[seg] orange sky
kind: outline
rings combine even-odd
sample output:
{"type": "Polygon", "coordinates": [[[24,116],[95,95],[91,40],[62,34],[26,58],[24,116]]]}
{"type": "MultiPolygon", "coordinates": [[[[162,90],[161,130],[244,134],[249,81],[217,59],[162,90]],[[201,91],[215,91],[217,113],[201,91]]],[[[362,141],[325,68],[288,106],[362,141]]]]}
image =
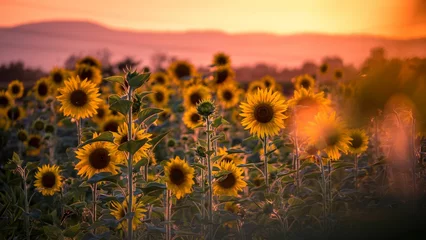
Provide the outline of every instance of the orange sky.
{"type": "Polygon", "coordinates": [[[0,6],[2,10],[0,17],[0,26],[12,26],[24,23],[51,20],[88,20],[97,22],[113,28],[122,28],[136,30],[176,31],[193,30],[220,30],[233,33],[244,32],[266,32],[284,34],[310,32],[338,34],[351,34],[355,33],[381,35],[401,38],[426,37],[426,0],[290,0],[154,0],[75,0],[71,1],[59,0],[0,0],[0,6]]]}

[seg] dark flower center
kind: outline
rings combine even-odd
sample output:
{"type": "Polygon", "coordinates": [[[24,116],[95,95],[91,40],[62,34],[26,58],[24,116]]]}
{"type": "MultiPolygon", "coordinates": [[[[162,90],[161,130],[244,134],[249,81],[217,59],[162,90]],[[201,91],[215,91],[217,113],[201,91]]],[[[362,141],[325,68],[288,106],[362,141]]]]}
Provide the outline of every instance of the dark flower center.
{"type": "Polygon", "coordinates": [[[13,94],[18,94],[20,91],[20,87],[17,85],[13,85],[11,89],[13,94]]]}
{"type": "Polygon", "coordinates": [[[120,141],[120,145],[128,141],[128,137],[127,134],[125,135],[123,135],[120,141]]]}
{"type": "Polygon", "coordinates": [[[85,80],[87,78],[89,80],[91,80],[92,79],[94,74],[93,73],[92,69],[87,67],[88,68],[82,68],[80,71],[79,76],[81,80],[85,80]]]}
{"type": "Polygon", "coordinates": [[[75,90],[71,93],[70,97],[70,101],[74,106],[81,107],[85,105],[88,101],[88,97],[86,93],[82,90],[75,90]]]}
{"type": "Polygon", "coordinates": [[[303,88],[308,89],[312,86],[310,86],[310,81],[306,79],[303,79],[300,84],[303,88]]]}
{"type": "Polygon", "coordinates": [[[331,129],[325,132],[326,136],[326,142],[327,146],[334,146],[338,143],[340,139],[340,135],[338,131],[334,129],[331,129]]]}
{"type": "Polygon", "coordinates": [[[198,123],[199,122],[201,118],[199,114],[195,113],[194,112],[191,116],[191,122],[194,123],[198,123]]]}
{"type": "Polygon", "coordinates": [[[83,64],[91,66],[98,67],[98,66],[97,62],[93,59],[88,57],[85,58],[80,61],[80,64],[83,64]]]}
{"type": "Polygon", "coordinates": [[[228,64],[228,60],[226,56],[222,55],[219,55],[216,59],[216,63],[219,65],[224,65],[228,64]]]}
{"type": "Polygon", "coordinates": [[[320,66],[320,70],[322,74],[323,73],[327,72],[328,68],[329,67],[325,64],[324,64],[320,66]]]}
{"type": "Polygon", "coordinates": [[[335,77],[338,79],[342,78],[343,75],[341,71],[336,71],[335,73],[335,77]]]}
{"type": "Polygon", "coordinates": [[[229,101],[233,99],[233,94],[232,92],[227,90],[228,91],[224,91],[223,94],[223,98],[227,101],[229,101]]]}
{"type": "Polygon", "coordinates": [[[17,138],[21,141],[23,142],[27,140],[28,136],[26,133],[27,132],[21,131],[19,132],[18,133],[17,138]]]}
{"type": "Polygon", "coordinates": [[[176,185],[181,185],[185,180],[185,176],[182,170],[178,168],[172,168],[169,175],[170,179],[171,182],[176,185]]]}
{"type": "Polygon", "coordinates": [[[255,107],[254,113],[254,117],[258,122],[263,123],[267,123],[271,121],[273,119],[274,115],[274,111],[271,105],[263,103],[261,103],[255,107]]]}
{"type": "Polygon", "coordinates": [[[45,127],[45,131],[49,133],[53,133],[54,131],[54,126],[52,125],[48,125],[45,127]]]}
{"type": "Polygon", "coordinates": [[[186,64],[180,63],[182,64],[178,64],[175,69],[175,74],[179,79],[190,76],[191,73],[190,68],[187,64],[186,64]]]}
{"type": "Polygon", "coordinates": [[[44,188],[51,188],[55,185],[56,181],[56,177],[54,173],[50,172],[45,172],[42,177],[41,182],[44,188]]]}
{"type": "Polygon", "coordinates": [[[190,96],[190,100],[192,104],[192,105],[196,105],[198,103],[202,100],[201,95],[197,92],[193,93],[190,96]]]}
{"type": "Polygon", "coordinates": [[[154,96],[157,102],[162,102],[164,99],[165,98],[163,92],[156,92],[154,96]]]}
{"type": "Polygon", "coordinates": [[[102,169],[106,168],[109,164],[111,160],[110,155],[109,157],[109,152],[107,149],[103,148],[97,148],[89,155],[89,159],[90,165],[94,168],[99,170],[102,169]]]}
{"type": "Polygon", "coordinates": [[[114,121],[111,121],[106,124],[105,125],[103,131],[106,131],[117,132],[119,124],[118,123],[114,121]]]}
{"type": "Polygon", "coordinates": [[[44,123],[45,122],[40,121],[36,121],[34,124],[34,129],[38,130],[39,131],[43,130],[45,126],[44,123]]]}
{"type": "Polygon", "coordinates": [[[236,183],[236,179],[237,180],[233,174],[231,173],[227,175],[227,177],[218,183],[222,188],[229,189],[234,187],[236,183]]]}
{"type": "Polygon", "coordinates": [[[357,134],[351,136],[352,139],[350,143],[351,143],[352,147],[355,149],[357,149],[361,147],[363,143],[363,140],[361,136],[357,134]]]}
{"type": "Polygon", "coordinates": [[[37,149],[40,148],[41,145],[40,138],[36,137],[31,137],[29,141],[28,140],[28,145],[32,147],[37,149]]]}
{"type": "Polygon", "coordinates": [[[264,81],[264,83],[266,87],[267,88],[268,88],[272,85],[270,81],[269,80],[265,80],[267,81],[264,81]]]}
{"type": "Polygon", "coordinates": [[[217,75],[216,78],[217,76],[216,83],[219,84],[220,84],[227,80],[227,79],[229,75],[228,69],[224,69],[217,71],[217,75]]]}
{"type": "Polygon", "coordinates": [[[0,99],[0,105],[1,107],[5,107],[9,105],[9,99],[7,97],[3,96],[1,96],[0,99]]]}
{"type": "Polygon", "coordinates": [[[228,157],[225,157],[221,160],[228,163],[229,163],[233,162],[232,158],[228,157]]]}
{"type": "Polygon", "coordinates": [[[54,82],[58,84],[62,83],[63,81],[63,77],[61,73],[57,72],[58,73],[54,73],[52,77],[54,82]]]}
{"type": "Polygon", "coordinates": [[[18,108],[16,107],[12,107],[14,108],[10,108],[7,112],[7,115],[10,120],[14,121],[18,119],[19,119],[20,115],[20,112],[18,108]]]}
{"type": "Polygon", "coordinates": [[[39,84],[39,85],[37,89],[38,94],[41,96],[46,96],[48,92],[48,88],[47,84],[43,83],[39,84]]]}
{"type": "Polygon", "coordinates": [[[105,115],[105,110],[101,108],[100,107],[97,111],[97,116],[98,118],[103,119],[105,115]]]}
{"type": "Polygon", "coordinates": [[[156,81],[157,83],[162,85],[165,84],[165,80],[164,77],[160,76],[159,75],[156,79],[156,81]]]}

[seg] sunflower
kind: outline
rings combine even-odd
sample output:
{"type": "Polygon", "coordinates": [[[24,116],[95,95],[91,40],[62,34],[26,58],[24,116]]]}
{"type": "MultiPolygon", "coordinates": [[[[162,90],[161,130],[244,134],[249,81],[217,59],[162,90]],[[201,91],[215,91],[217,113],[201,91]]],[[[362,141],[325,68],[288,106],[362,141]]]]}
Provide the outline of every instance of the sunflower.
{"type": "Polygon", "coordinates": [[[62,68],[54,68],[50,73],[50,74],[49,78],[51,83],[56,87],[62,87],[64,83],[64,82],[69,76],[69,75],[68,71],[62,68]]]}
{"type": "Polygon", "coordinates": [[[46,122],[41,119],[37,119],[33,122],[32,127],[32,128],[36,130],[36,131],[40,131],[44,130],[46,124],[44,123],[46,122]]]}
{"type": "Polygon", "coordinates": [[[240,96],[243,92],[242,90],[238,88],[235,84],[224,84],[218,88],[217,94],[220,104],[224,107],[222,108],[228,109],[233,107],[238,104],[239,100],[240,100],[240,96]]]}
{"type": "Polygon", "coordinates": [[[88,79],[87,80],[97,85],[99,85],[102,81],[101,71],[96,67],[83,64],[84,65],[78,65],[75,71],[77,76],[81,79],[84,80],[88,79]]]}
{"type": "Polygon", "coordinates": [[[228,82],[234,81],[233,80],[235,75],[232,69],[228,66],[218,66],[220,67],[216,67],[214,73],[214,80],[213,82],[215,86],[220,86],[228,82]]]}
{"type": "Polygon", "coordinates": [[[95,58],[91,56],[86,56],[78,61],[76,65],[78,66],[81,65],[86,65],[100,69],[102,68],[100,61],[95,58]]]}
{"type": "Polygon", "coordinates": [[[224,162],[228,163],[232,163],[238,166],[239,165],[244,163],[244,161],[241,155],[237,154],[228,154],[227,152],[227,148],[223,147],[219,147],[217,150],[217,156],[221,156],[221,157],[218,161],[218,163],[224,162]]]}
{"type": "Polygon", "coordinates": [[[319,69],[320,73],[324,75],[325,73],[326,75],[329,69],[329,65],[326,63],[324,63],[320,65],[319,69]]]}
{"type": "Polygon", "coordinates": [[[90,119],[94,120],[92,121],[99,124],[103,122],[108,118],[106,117],[110,114],[110,110],[109,107],[105,102],[101,102],[98,106],[98,108],[96,114],[90,119]]]}
{"type": "Polygon", "coordinates": [[[184,161],[177,156],[168,162],[164,168],[165,176],[165,180],[167,184],[167,188],[175,194],[177,199],[179,199],[187,194],[192,192],[192,187],[194,184],[193,178],[194,176],[194,169],[188,165],[189,164],[184,161]]]}
{"type": "Polygon", "coordinates": [[[27,143],[26,141],[27,151],[27,155],[32,156],[37,156],[40,154],[42,146],[42,139],[40,135],[32,134],[28,137],[27,143]]]}
{"type": "Polygon", "coordinates": [[[284,113],[287,109],[287,105],[282,97],[278,92],[273,92],[272,90],[262,89],[254,94],[248,94],[247,98],[247,102],[242,103],[240,107],[243,113],[239,114],[243,117],[242,124],[245,128],[250,130],[250,133],[262,138],[277,135],[280,130],[285,127],[284,124],[284,119],[287,118],[284,113]]]}
{"type": "Polygon", "coordinates": [[[35,175],[35,179],[34,185],[39,192],[44,196],[53,196],[55,193],[60,191],[62,184],[62,178],[60,174],[59,166],[55,165],[51,166],[49,165],[45,165],[41,167],[38,167],[38,171],[35,175]]]}
{"type": "Polygon", "coordinates": [[[213,59],[212,63],[216,66],[229,66],[231,63],[230,57],[224,53],[222,52],[218,52],[213,57],[213,59]]]}
{"type": "Polygon", "coordinates": [[[12,98],[17,99],[21,98],[23,96],[24,92],[24,86],[22,82],[18,80],[14,80],[8,84],[8,89],[7,91],[12,98]]]}
{"type": "Polygon", "coordinates": [[[314,121],[309,123],[309,125],[305,128],[306,134],[309,138],[309,145],[315,146],[319,150],[323,150],[328,156],[331,160],[338,160],[341,156],[340,152],[347,153],[352,139],[351,138],[342,121],[337,117],[335,112],[328,114],[324,112],[319,112],[315,117],[314,121]]]}
{"type": "Polygon", "coordinates": [[[149,97],[151,101],[154,105],[158,107],[162,107],[167,106],[168,102],[169,102],[170,92],[165,86],[161,85],[154,85],[151,90],[153,93],[149,95],[149,97]]]}
{"type": "MultiPolygon", "coordinates": [[[[119,163],[123,163],[127,162],[127,156],[126,152],[118,150],[118,147],[122,144],[128,141],[128,123],[123,123],[118,127],[118,131],[113,133],[115,146],[114,147],[114,153],[117,158],[119,163]]],[[[146,139],[149,141],[151,138],[151,134],[145,132],[145,130],[140,128],[137,124],[133,123],[132,126],[132,135],[134,140],[141,140],[146,139]]],[[[139,161],[144,157],[148,157],[148,151],[151,146],[149,143],[145,143],[133,156],[133,163],[137,163],[139,161]]]]}
{"type": "Polygon", "coordinates": [[[259,80],[262,81],[267,89],[270,89],[277,90],[275,89],[277,84],[275,79],[271,76],[269,75],[267,75],[263,77],[259,80]]]}
{"type": "Polygon", "coordinates": [[[36,83],[33,90],[34,90],[36,98],[37,99],[40,101],[45,101],[53,91],[54,90],[52,87],[48,78],[40,78],[36,83]]]}
{"type": "Polygon", "coordinates": [[[343,77],[343,71],[339,69],[338,69],[336,70],[335,70],[334,74],[334,78],[337,80],[341,80],[343,77]]]}
{"type": "Polygon", "coordinates": [[[194,76],[196,72],[194,66],[188,62],[186,61],[174,61],[170,66],[168,70],[169,71],[169,75],[172,76],[175,81],[178,82],[183,79],[186,78],[194,76]]]}
{"type": "Polygon", "coordinates": [[[349,131],[349,136],[351,139],[349,147],[349,152],[355,154],[360,154],[364,152],[368,149],[368,145],[369,139],[365,131],[360,129],[353,129],[349,131]]]}
{"type": "Polygon", "coordinates": [[[242,176],[243,171],[234,164],[229,162],[223,161],[216,165],[219,170],[212,173],[216,175],[224,171],[228,172],[228,174],[223,175],[218,178],[213,184],[213,191],[214,195],[223,196],[238,196],[238,191],[241,191],[247,185],[242,176]]]}
{"type": "Polygon", "coordinates": [[[64,82],[65,86],[57,90],[61,93],[57,98],[61,103],[60,111],[64,111],[63,112],[65,116],[70,116],[77,119],[90,117],[96,114],[100,103],[103,101],[99,98],[100,94],[98,93],[99,89],[95,84],[87,80],[81,81],[78,76],[75,78],[71,78],[64,82]]]}
{"type": "Polygon", "coordinates": [[[26,130],[22,129],[20,129],[17,134],[17,136],[18,140],[22,142],[26,142],[28,138],[28,132],[26,130]]]}
{"type": "Polygon", "coordinates": [[[13,106],[9,107],[5,110],[6,114],[6,115],[10,121],[17,121],[25,117],[25,110],[20,106],[13,106]]]}
{"type": "MultiPolygon", "coordinates": [[[[142,224],[141,218],[142,220],[145,216],[144,212],[148,211],[144,208],[144,205],[142,201],[137,201],[135,197],[133,195],[132,200],[132,211],[134,215],[132,219],[132,226],[133,230],[136,230],[138,226],[142,224]]],[[[111,215],[112,215],[118,220],[122,220],[120,219],[124,218],[127,213],[128,209],[129,196],[127,196],[125,200],[121,203],[114,201],[111,202],[111,215]]],[[[126,219],[119,223],[118,229],[127,229],[127,219],[126,219]]]]}
{"type": "MultiPolygon", "coordinates": [[[[109,172],[113,174],[117,174],[117,168],[116,164],[118,164],[117,157],[114,153],[114,144],[107,142],[95,142],[86,145],[76,151],[76,158],[80,160],[76,165],[75,168],[80,176],[90,178],[95,174],[102,172],[109,172]]],[[[93,138],[99,137],[97,133],[94,133],[93,138]]]]}
{"type": "Polygon", "coordinates": [[[184,106],[187,108],[196,107],[196,106],[201,100],[206,99],[210,99],[211,97],[210,89],[205,86],[201,85],[194,85],[189,87],[184,90],[184,106]]]}
{"type": "Polygon", "coordinates": [[[307,74],[302,74],[304,75],[300,75],[294,78],[294,88],[297,90],[301,90],[299,89],[303,88],[307,90],[314,88],[315,82],[315,80],[311,75],[307,74]]]}
{"type": "Polygon", "coordinates": [[[0,110],[2,109],[4,110],[8,108],[8,107],[13,105],[14,104],[14,100],[12,96],[8,93],[10,92],[6,92],[3,90],[1,91],[0,92],[0,110]]]}
{"type": "Polygon", "coordinates": [[[264,83],[265,82],[263,82],[259,80],[255,81],[250,82],[247,90],[247,93],[252,94],[256,93],[258,90],[259,89],[266,89],[266,87],[264,83]]]}
{"type": "Polygon", "coordinates": [[[100,128],[100,131],[103,132],[107,131],[116,132],[118,131],[118,127],[124,122],[124,119],[122,115],[114,115],[110,114],[112,115],[108,115],[102,122],[98,123],[100,128]]]}
{"type": "Polygon", "coordinates": [[[184,112],[183,117],[183,123],[189,128],[193,129],[198,126],[204,122],[202,117],[199,115],[197,109],[194,107],[192,107],[184,112]]]}
{"type": "Polygon", "coordinates": [[[150,85],[159,85],[168,86],[170,81],[169,77],[166,73],[162,72],[156,72],[150,76],[150,80],[148,81],[152,84],[150,85]]]}

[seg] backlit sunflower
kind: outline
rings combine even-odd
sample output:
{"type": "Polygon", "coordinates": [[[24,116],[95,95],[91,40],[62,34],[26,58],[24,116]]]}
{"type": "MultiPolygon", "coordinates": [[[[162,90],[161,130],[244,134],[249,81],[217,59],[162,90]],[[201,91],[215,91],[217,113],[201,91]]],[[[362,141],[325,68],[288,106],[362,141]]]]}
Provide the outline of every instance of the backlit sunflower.
{"type": "Polygon", "coordinates": [[[7,91],[12,98],[17,99],[21,98],[23,96],[24,92],[24,86],[22,82],[18,80],[14,80],[8,84],[8,89],[7,91]]]}
{"type": "Polygon", "coordinates": [[[244,181],[242,176],[243,170],[232,163],[223,161],[216,165],[220,170],[219,171],[215,171],[212,173],[216,175],[223,171],[229,172],[230,173],[220,176],[213,184],[213,191],[214,195],[223,196],[238,196],[238,191],[240,191],[247,186],[246,182],[244,181]]]}
{"type": "MultiPolygon", "coordinates": [[[[117,157],[114,153],[114,145],[109,142],[95,142],[86,145],[76,151],[76,158],[80,160],[76,165],[75,168],[80,176],[90,178],[94,175],[101,172],[109,172],[113,174],[117,174],[117,168],[116,164],[118,164],[117,157]]],[[[99,137],[97,133],[94,133],[93,138],[99,137]]]]}
{"type": "Polygon", "coordinates": [[[27,147],[27,155],[32,156],[37,156],[40,154],[42,146],[42,139],[40,135],[35,134],[31,134],[28,138],[27,142],[25,144],[27,147]]]}
{"type": "Polygon", "coordinates": [[[36,83],[33,89],[36,99],[40,101],[45,101],[52,93],[54,89],[52,87],[48,78],[40,78],[36,83]]]}
{"type": "Polygon", "coordinates": [[[159,85],[168,86],[170,81],[169,77],[166,73],[160,72],[156,72],[150,76],[150,80],[148,81],[152,84],[150,85],[159,85]]]}
{"type": "Polygon", "coordinates": [[[254,94],[248,94],[247,98],[247,102],[243,102],[240,106],[242,112],[240,115],[243,117],[242,124],[245,128],[250,130],[250,133],[262,138],[277,135],[280,130],[285,127],[284,124],[284,119],[288,117],[283,114],[287,109],[287,105],[284,99],[278,92],[274,92],[271,90],[262,89],[254,94]]]}
{"type": "Polygon", "coordinates": [[[338,160],[342,154],[340,152],[346,153],[349,149],[351,138],[348,132],[345,127],[344,123],[337,117],[335,112],[328,114],[324,112],[319,112],[315,117],[314,121],[309,123],[309,125],[305,128],[306,134],[309,138],[309,145],[315,146],[319,150],[323,150],[328,156],[332,160],[338,160]]]}
{"type": "Polygon", "coordinates": [[[349,146],[349,152],[355,154],[360,154],[364,152],[368,149],[368,145],[369,139],[365,131],[360,129],[353,129],[349,131],[349,136],[351,139],[349,146]]]}
{"type": "MultiPolygon", "coordinates": [[[[144,203],[141,201],[137,201],[135,197],[133,195],[132,200],[132,211],[134,215],[132,219],[132,230],[136,230],[138,226],[142,224],[141,218],[142,220],[145,216],[144,212],[148,211],[144,208],[144,203]]],[[[118,220],[124,218],[127,213],[128,209],[129,196],[127,196],[125,200],[121,203],[114,201],[111,202],[111,215],[112,215],[118,220]]],[[[126,219],[119,223],[118,229],[127,229],[127,219],[126,219]]]]}
{"type": "Polygon", "coordinates": [[[223,147],[219,147],[217,150],[217,156],[222,156],[218,161],[218,163],[224,162],[228,163],[232,163],[236,165],[237,166],[244,163],[243,157],[241,155],[237,154],[228,154],[227,152],[227,148],[223,147]]]}
{"type": "Polygon", "coordinates": [[[124,122],[124,117],[121,115],[111,115],[113,114],[106,116],[105,120],[99,123],[100,131],[103,132],[107,131],[116,132],[118,131],[118,127],[124,122]]]}
{"type": "Polygon", "coordinates": [[[187,108],[196,107],[196,106],[201,100],[206,99],[210,99],[211,97],[210,89],[205,86],[201,85],[194,85],[189,87],[184,90],[184,104],[185,108],[187,108]]]}
{"type": "Polygon", "coordinates": [[[169,74],[177,83],[181,80],[185,78],[189,78],[195,75],[196,72],[194,66],[188,62],[186,61],[174,61],[170,66],[168,70],[169,74]]]}
{"type": "Polygon", "coordinates": [[[232,69],[228,66],[218,66],[220,67],[216,67],[214,71],[214,80],[213,82],[215,86],[220,86],[226,83],[230,82],[234,80],[234,75],[235,75],[232,69]]]}
{"type": "Polygon", "coordinates": [[[229,56],[222,52],[218,52],[213,56],[213,60],[212,63],[216,66],[226,66],[231,64],[231,61],[229,56]]]}
{"type": "Polygon", "coordinates": [[[50,73],[50,74],[49,78],[51,83],[56,87],[62,87],[64,83],[64,82],[69,76],[70,75],[68,71],[62,68],[54,68],[50,73]]]}
{"type": "Polygon", "coordinates": [[[23,142],[27,141],[28,137],[28,132],[26,130],[22,129],[20,129],[17,134],[17,137],[19,141],[23,142]]]}
{"type": "Polygon", "coordinates": [[[35,179],[34,185],[39,193],[40,191],[43,196],[51,196],[60,191],[62,184],[62,178],[60,174],[59,166],[55,165],[51,166],[49,165],[45,165],[41,167],[38,167],[38,171],[35,175],[35,179]]]}
{"type": "Polygon", "coordinates": [[[160,85],[154,85],[151,90],[153,93],[149,95],[149,97],[151,101],[155,106],[159,107],[163,107],[168,105],[170,94],[170,90],[165,87],[166,86],[160,85]]]}
{"type": "Polygon", "coordinates": [[[87,80],[81,81],[78,76],[75,78],[71,78],[63,83],[66,85],[58,90],[60,94],[57,98],[61,103],[60,111],[62,111],[65,116],[70,116],[77,119],[90,117],[96,114],[99,105],[102,101],[101,97],[100,99],[99,88],[95,84],[87,80]]]}
{"type": "Polygon", "coordinates": [[[20,106],[11,106],[5,110],[6,114],[6,115],[10,121],[15,122],[13,121],[17,121],[25,117],[25,110],[20,106]]]}
{"type": "Polygon", "coordinates": [[[247,92],[248,94],[252,94],[256,93],[259,89],[266,89],[266,87],[264,83],[265,82],[259,81],[261,80],[258,80],[250,82],[248,87],[247,92]]]}
{"type": "Polygon", "coordinates": [[[83,64],[84,65],[78,65],[75,71],[76,74],[80,79],[84,80],[86,79],[91,82],[97,85],[99,85],[102,81],[101,70],[96,67],[83,64]]]}
{"type": "Polygon", "coordinates": [[[222,108],[228,109],[233,107],[237,105],[240,99],[240,95],[244,92],[242,90],[238,88],[235,84],[225,84],[219,87],[217,92],[217,96],[219,100],[219,103],[224,107],[222,108]]]}
{"type": "Polygon", "coordinates": [[[303,88],[307,90],[314,88],[315,84],[315,80],[311,75],[307,74],[302,74],[304,75],[300,75],[294,78],[294,88],[297,90],[301,90],[299,89],[303,88]]]}
{"type": "Polygon", "coordinates": [[[92,118],[93,122],[100,124],[105,121],[110,113],[109,105],[104,102],[101,102],[98,106],[97,112],[92,118]]]}
{"type": "Polygon", "coordinates": [[[277,90],[275,89],[277,84],[275,78],[271,77],[273,76],[267,75],[263,77],[259,80],[262,81],[267,89],[270,89],[277,90]]]}
{"type": "Polygon", "coordinates": [[[189,164],[184,161],[177,156],[168,162],[164,168],[165,176],[165,180],[167,184],[167,188],[172,191],[173,194],[175,194],[177,199],[179,199],[187,194],[192,193],[192,187],[194,184],[193,178],[194,176],[194,169],[188,165],[189,164]]]}
{"type": "MultiPolygon", "coordinates": [[[[122,144],[128,142],[128,127],[127,123],[123,123],[118,127],[118,131],[113,133],[115,146],[114,147],[114,153],[117,158],[119,163],[127,163],[127,156],[126,152],[118,150],[118,147],[122,144]]],[[[146,139],[149,141],[151,138],[151,134],[144,131],[146,130],[140,128],[137,124],[133,123],[132,126],[132,136],[134,140],[141,140],[146,139]]],[[[144,157],[148,157],[148,151],[151,146],[149,143],[145,143],[133,156],[133,163],[137,163],[139,161],[144,157]]]]}
{"type": "Polygon", "coordinates": [[[329,69],[329,65],[326,63],[322,63],[324,64],[321,64],[319,68],[319,72],[324,75],[325,73],[326,75],[329,69]]]}
{"type": "Polygon", "coordinates": [[[102,68],[100,61],[95,58],[91,56],[86,56],[78,61],[76,65],[86,65],[100,69],[102,68]]]}
{"type": "Polygon", "coordinates": [[[14,100],[12,96],[8,93],[3,90],[1,91],[0,92],[0,110],[4,110],[13,105],[14,104],[14,100]]]}
{"type": "Polygon", "coordinates": [[[194,107],[192,107],[185,111],[183,115],[183,123],[189,128],[193,129],[204,122],[202,116],[199,115],[197,109],[194,107]]]}

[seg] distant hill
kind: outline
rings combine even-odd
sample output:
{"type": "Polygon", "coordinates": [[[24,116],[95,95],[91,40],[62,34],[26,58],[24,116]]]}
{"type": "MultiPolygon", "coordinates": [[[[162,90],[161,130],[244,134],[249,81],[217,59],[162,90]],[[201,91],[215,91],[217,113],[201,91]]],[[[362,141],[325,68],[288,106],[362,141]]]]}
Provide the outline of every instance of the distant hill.
{"type": "Polygon", "coordinates": [[[27,66],[38,67],[47,70],[55,66],[61,66],[69,55],[79,53],[89,53],[104,48],[109,49],[112,53],[112,60],[117,60],[129,56],[142,60],[148,65],[151,55],[157,52],[163,52],[181,59],[187,59],[199,66],[209,64],[214,53],[218,51],[223,51],[231,55],[234,66],[251,65],[258,63],[272,64],[282,67],[297,67],[307,60],[319,63],[324,56],[339,56],[348,64],[359,65],[369,54],[370,49],[374,47],[384,47],[389,57],[400,57],[404,58],[413,56],[426,57],[426,39],[398,40],[374,36],[344,35],[303,34],[291,35],[278,35],[262,33],[231,34],[215,31],[161,32],[140,31],[136,32],[112,29],[91,22],[63,21],[50,22],[32,23],[9,28],[0,28],[0,63],[10,62],[12,60],[23,60],[27,66]]]}

